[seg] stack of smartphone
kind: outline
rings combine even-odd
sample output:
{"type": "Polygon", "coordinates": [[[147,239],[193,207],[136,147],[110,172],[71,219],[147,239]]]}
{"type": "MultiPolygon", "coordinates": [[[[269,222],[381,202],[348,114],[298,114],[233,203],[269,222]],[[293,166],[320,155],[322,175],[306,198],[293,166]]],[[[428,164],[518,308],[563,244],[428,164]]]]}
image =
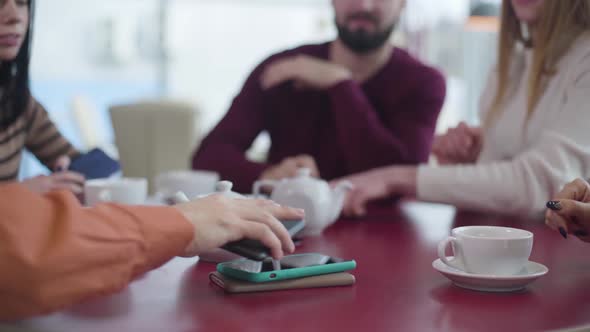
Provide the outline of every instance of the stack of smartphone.
{"type": "MultiPolygon", "coordinates": [[[[222,288],[227,292],[235,293],[240,292],[251,292],[290,289],[353,285],[355,281],[354,276],[346,272],[356,268],[356,262],[352,260],[346,260],[316,253],[299,254],[286,256],[278,263],[273,261],[267,248],[257,241],[243,240],[226,245],[224,249],[235,253],[246,258],[218,264],[217,271],[210,274],[211,281],[222,288]]],[[[284,221],[283,223],[293,237],[304,227],[303,221],[284,221]]]]}

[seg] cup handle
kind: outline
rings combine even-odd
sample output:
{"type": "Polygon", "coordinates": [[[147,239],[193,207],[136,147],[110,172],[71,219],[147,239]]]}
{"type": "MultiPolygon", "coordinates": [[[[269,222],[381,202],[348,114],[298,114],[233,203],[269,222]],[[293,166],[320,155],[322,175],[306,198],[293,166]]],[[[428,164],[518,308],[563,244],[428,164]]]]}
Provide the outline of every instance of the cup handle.
{"type": "Polygon", "coordinates": [[[112,196],[109,190],[103,189],[98,193],[98,197],[101,202],[111,202],[112,200],[112,196]]]}
{"type": "Polygon", "coordinates": [[[277,181],[271,180],[261,180],[255,182],[253,188],[253,194],[256,198],[260,198],[262,196],[260,192],[261,188],[266,186],[271,187],[271,191],[275,189],[273,188],[277,185],[277,181]]]}
{"type": "Polygon", "coordinates": [[[456,256],[456,254],[453,247],[458,245],[457,239],[453,236],[449,236],[444,240],[439,243],[438,248],[438,255],[441,261],[447,265],[453,268],[458,268],[448,260],[446,256],[446,249],[450,243],[451,245],[452,243],[453,256],[456,256]]]}

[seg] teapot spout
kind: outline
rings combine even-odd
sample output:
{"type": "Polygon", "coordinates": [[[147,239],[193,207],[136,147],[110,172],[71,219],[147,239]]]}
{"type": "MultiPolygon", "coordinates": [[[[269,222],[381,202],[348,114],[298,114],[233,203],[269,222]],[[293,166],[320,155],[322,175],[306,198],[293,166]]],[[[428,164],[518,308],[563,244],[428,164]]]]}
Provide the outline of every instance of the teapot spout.
{"type": "Polygon", "coordinates": [[[353,189],[353,184],[348,181],[342,181],[337,184],[333,189],[333,201],[331,215],[331,220],[336,220],[340,215],[342,211],[346,196],[349,191],[353,189]]]}

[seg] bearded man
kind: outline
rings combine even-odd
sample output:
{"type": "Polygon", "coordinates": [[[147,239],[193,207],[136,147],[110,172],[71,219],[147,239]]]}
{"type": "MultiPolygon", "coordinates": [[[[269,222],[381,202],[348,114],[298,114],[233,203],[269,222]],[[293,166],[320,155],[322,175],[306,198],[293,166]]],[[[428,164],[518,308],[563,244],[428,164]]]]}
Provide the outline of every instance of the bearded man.
{"type": "Polygon", "coordinates": [[[299,168],[308,168],[314,176],[329,180],[383,166],[395,164],[417,164],[428,160],[437,119],[445,98],[445,80],[437,70],[427,66],[389,42],[405,5],[405,0],[332,0],[338,36],[336,40],[316,45],[306,45],[274,55],[264,61],[252,72],[226,115],[204,140],[193,158],[193,168],[217,171],[225,179],[232,181],[236,190],[249,193],[254,181],[261,179],[280,179],[295,176],[299,168]],[[248,160],[245,153],[262,131],[267,131],[272,141],[267,160],[261,163],[248,160]]]}

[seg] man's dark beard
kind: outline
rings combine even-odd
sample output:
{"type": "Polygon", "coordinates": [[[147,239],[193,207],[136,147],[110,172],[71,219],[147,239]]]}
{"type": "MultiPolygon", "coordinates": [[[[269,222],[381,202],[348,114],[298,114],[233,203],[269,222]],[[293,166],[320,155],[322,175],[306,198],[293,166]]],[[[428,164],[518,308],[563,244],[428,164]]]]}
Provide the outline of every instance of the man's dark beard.
{"type": "MultiPolygon", "coordinates": [[[[337,22],[336,23],[339,38],[345,46],[355,53],[360,54],[365,54],[380,48],[387,42],[388,42],[395,27],[397,22],[395,22],[383,30],[370,33],[363,29],[352,31],[344,24],[342,25],[337,22]]],[[[358,14],[359,18],[362,15],[362,18],[372,20],[377,27],[377,20],[371,15],[365,14],[358,14]]],[[[350,16],[347,20],[355,17],[350,16]]]]}

